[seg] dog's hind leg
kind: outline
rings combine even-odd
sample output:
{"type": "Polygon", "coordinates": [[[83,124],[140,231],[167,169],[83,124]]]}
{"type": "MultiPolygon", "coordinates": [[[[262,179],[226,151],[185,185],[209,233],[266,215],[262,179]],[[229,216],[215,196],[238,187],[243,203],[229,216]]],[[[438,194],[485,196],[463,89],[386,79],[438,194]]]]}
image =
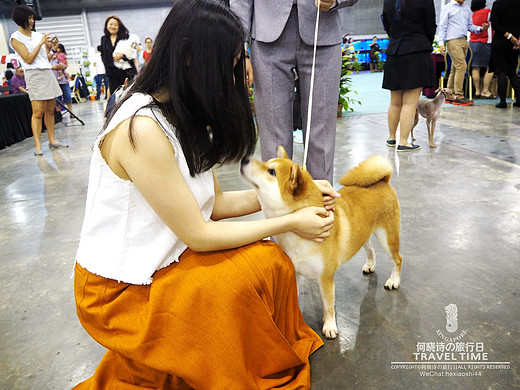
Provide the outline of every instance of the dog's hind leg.
{"type": "Polygon", "coordinates": [[[367,260],[365,264],[362,269],[364,275],[365,274],[369,274],[374,272],[375,270],[376,263],[375,254],[370,238],[369,238],[363,247],[364,247],[367,256],[367,260]]]}
{"type": "Polygon", "coordinates": [[[318,283],[321,295],[323,308],[323,325],[322,332],[326,338],[331,339],[336,338],[338,331],[336,323],[335,314],[335,310],[334,306],[335,302],[335,290],[334,279],[333,275],[327,276],[322,275],[319,279],[318,283]]]}
{"type": "Polygon", "coordinates": [[[393,261],[391,274],[389,278],[385,283],[384,287],[387,289],[398,289],[400,282],[400,277],[402,261],[402,258],[399,252],[400,241],[399,234],[399,222],[395,222],[395,226],[387,226],[384,228],[379,228],[374,232],[379,243],[385,252],[393,261]]]}

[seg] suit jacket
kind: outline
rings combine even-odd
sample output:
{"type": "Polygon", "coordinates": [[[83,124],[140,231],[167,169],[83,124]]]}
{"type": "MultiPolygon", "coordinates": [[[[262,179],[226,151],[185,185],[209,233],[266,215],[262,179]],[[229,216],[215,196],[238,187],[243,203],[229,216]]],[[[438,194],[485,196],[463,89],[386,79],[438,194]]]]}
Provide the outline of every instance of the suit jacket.
{"type": "Polygon", "coordinates": [[[520,1],[516,0],[498,0],[493,3],[490,20],[491,22],[491,27],[496,31],[492,39],[498,41],[502,40],[507,41],[504,35],[507,31],[518,39],[520,34],[520,1]]]}
{"type": "MultiPolygon", "coordinates": [[[[230,7],[239,17],[249,37],[261,42],[270,43],[276,41],[280,36],[288,20],[293,4],[293,0],[230,0],[230,7]]],[[[342,40],[341,22],[338,9],[356,4],[359,0],[336,0],[336,4],[328,12],[321,12],[320,17],[319,31],[317,45],[324,46],[339,44],[342,40]]],[[[314,33],[317,10],[314,0],[297,0],[297,5],[300,37],[308,45],[314,45],[314,33]]]]}
{"type": "Polygon", "coordinates": [[[402,12],[400,20],[396,20],[395,4],[396,0],[384,0],[382,19],[385,30],[390,38],[388,47],[386,51],[386,55],[403,55],[423,51],[432,51],[432,45],[436,30],[436,18],[433,0],[410,0],[406,1],[406,5],[402,12]]]}

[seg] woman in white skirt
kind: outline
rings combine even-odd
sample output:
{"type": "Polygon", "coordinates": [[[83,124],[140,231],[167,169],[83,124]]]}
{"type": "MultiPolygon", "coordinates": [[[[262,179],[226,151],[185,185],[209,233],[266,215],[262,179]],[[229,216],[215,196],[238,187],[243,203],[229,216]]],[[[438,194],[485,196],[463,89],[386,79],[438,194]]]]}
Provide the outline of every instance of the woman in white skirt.
{"type": "Polygon", "coordinates": [[[69,147],[55,140],[55,125],[54,114],[56,97],[61,96],[62,92],[51,69],[49,58],[50,45],[49,34],[43,34],[35,32],[35,13],[30,7],[21,5],[14,8],[12,15],[13,21],[19,26],[19,30],[12,34],[9,41],[10,46],[19,56],[25,71],[25,76],[29,97],[31,101],[32,111],[31,125],[35,143],[35,156],[43,156],[40,138],[42,130],[42,116],[44,119],[49,141],[49,148],[53,149],[69,147]]]}

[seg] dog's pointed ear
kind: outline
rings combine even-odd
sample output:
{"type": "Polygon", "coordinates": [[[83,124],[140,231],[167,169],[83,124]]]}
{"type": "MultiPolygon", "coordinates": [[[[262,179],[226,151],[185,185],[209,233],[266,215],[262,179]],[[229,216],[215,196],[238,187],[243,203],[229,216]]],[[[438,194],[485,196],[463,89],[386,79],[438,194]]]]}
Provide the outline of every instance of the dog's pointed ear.
{"type": "Polygon", "coordinates": [[[284,148],[280,145],[277,150],[277,158],[288,159],[290,159],[289,158],[284,148]]]}
{"type": "Polygon", "coordinates": [[[289,182],[289,188],[290,192],[294,195],[297,195],[303,191],[304,184],[303,175],[301,170],[299,166],[298,166],[295,162],[291,168],[291,170],[289,182]]]}

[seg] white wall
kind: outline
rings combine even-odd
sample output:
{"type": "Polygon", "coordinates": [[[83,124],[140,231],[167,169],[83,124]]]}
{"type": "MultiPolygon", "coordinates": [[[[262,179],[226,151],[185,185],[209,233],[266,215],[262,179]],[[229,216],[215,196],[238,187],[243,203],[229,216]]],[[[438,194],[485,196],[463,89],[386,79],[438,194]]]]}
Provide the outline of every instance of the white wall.
{"type": "Polygon", "coordinates": [[[159,29],[170,10],[170,7],[159,7],[157,8],[146,8],[138,9],[93,11],[87,12],[88,27],[92,46],[95,47],[100,44],[103,33],[104,24],[107,17],[111,15],[115,15],[119,17],[131,33],[138,35],[143,45],[146,37],[151,37],[154,41],[159,29]]]}

